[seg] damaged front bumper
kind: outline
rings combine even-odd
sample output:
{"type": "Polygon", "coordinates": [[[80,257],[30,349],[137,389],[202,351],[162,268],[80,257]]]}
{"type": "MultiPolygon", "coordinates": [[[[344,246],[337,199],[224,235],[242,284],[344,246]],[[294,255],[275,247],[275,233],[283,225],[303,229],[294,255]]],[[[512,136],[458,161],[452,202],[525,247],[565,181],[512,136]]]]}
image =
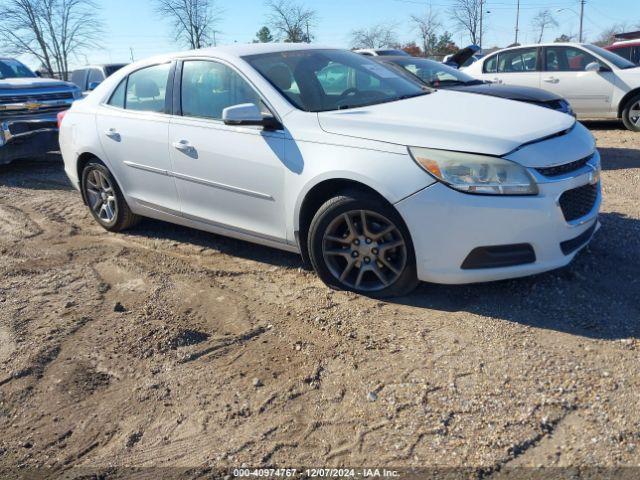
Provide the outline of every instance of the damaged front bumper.
{"type": "Polygon", "coordinates": [[[59,150],[58,137],[57,116],[52,115],[24,118],[0,119],[0,164],[7,164],[15,160],[42,156],[49,152],[59,150]]]}

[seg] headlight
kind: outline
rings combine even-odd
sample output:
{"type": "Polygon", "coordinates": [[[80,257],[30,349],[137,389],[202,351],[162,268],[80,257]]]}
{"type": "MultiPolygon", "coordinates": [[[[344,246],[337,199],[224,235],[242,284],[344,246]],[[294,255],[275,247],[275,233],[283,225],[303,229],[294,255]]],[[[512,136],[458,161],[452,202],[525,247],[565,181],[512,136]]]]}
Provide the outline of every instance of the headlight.
{"type": "Polygon", "coordinates": [[[421,167],[438,180],[452,188],[469,193],[499,195],[534,195],[538,194],[538,187],[534,179],[525,168],[514,162],[500,158],[474,154],[410,147],[409,150],[413,158],[421,167]]]}
{"type": "Polygon", "coordinates": [[[76,89],[73,90],[73,96],[74,100],[81,99],[82,97],[82,92],[81,90],[76,88],[76,89]]]}

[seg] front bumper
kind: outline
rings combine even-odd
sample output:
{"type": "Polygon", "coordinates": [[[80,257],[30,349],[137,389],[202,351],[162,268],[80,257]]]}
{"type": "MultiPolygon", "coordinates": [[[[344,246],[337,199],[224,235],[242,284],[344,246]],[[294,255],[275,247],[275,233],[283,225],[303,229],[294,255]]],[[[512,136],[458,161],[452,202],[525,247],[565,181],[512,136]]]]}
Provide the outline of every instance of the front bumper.
{"type": "Polygon", "coordinates": [[[435,184],[398,203],[396,207],[404,219],[410,231],[416,254],[418,278],[423,281],[446,284],[460,284],[493,281],[532,275],[559,268],[569,264],[580,250],[586,246],[599,228],[598,215],[602,199],[600,184],[593,208],[585,215],[571,222],[566,221],[559,202],[561,195],[566,191],[597,182],[600,158],[597,153],[586,166],[571,174],[553,179],[546,178],[532,171],[539,183],[540,193],[535,196],[490,196],[470,195],[456,191],[440,183],[435,184]],[[471,253],[478,248],[531,244],[535,253],[535,261],[514,266],[474,269],[464,269],[463,265],[471,253]]]}
{"type": "Polygon", "coordinates": [[[57,119],[55,115],[48,115],[31,118],[0,119],[0,164],[7,164],[14,160],[40,156],[59,149],[57,119]]]}

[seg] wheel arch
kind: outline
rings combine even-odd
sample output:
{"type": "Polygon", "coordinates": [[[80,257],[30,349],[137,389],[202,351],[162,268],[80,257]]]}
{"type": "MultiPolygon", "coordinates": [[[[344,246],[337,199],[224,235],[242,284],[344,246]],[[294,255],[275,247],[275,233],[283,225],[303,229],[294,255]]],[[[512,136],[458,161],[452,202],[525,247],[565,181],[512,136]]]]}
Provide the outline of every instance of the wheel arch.
{"type": "Polygon", "coordinates": [[[622,115],[625,108],[628,102],[634,97],[640,95],[640,87],[638,87],[626,93],[619,103],[618,108],[618,118],[622,118],[622,115]]]}
{"type": "Polygon", "coordinates": [[[307,241],[310,224],[315,214],[318,210],[326,201],[344,191],[354,190],[374,195],[380,198],[384,202],[392,206],[388,193],[384,194],[378,189],[359,179],[344,177],[323,179],[308,187],[297,202],[294,227],[296,240],[298,244],[300,252],[306,265],[310,265],[310,260],[307,245],[307,241]]]}

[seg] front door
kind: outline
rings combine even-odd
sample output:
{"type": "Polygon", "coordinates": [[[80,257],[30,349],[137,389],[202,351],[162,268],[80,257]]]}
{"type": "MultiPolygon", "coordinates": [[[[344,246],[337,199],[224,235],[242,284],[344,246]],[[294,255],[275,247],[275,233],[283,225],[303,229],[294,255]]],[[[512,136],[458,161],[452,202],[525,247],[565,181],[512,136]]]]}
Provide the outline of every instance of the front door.
{"type": "Polygon", "coordinates": [[[172,164],[183,216],[217,226],[278,241],[286,239],[283,196],[285,172],[284,162],[284,131],[269,131],[257,126],[228,126],[221,120],[224,108],[240,104],[253,103],[264,109],[260,96],[242,76],[226,64],[208,60],[187,60],[183,62],[180,91],[182,113],[172,118],[169,135],[172,164]]]}
{"type": "Polygon", "coordinates": [[[606,117],[611,113],[612,99],[614,89],[615,75],[608,66],[587,52],[579,48],[564,46],[545,47],[545,70],[542,74],[542,87],[563,97],[568,100],[577,114],[583,117],[606,117]],[[586,71],[586,66],[594,62],[599,63],[604,70],[599,72],[593,71],[586,71]]]}

